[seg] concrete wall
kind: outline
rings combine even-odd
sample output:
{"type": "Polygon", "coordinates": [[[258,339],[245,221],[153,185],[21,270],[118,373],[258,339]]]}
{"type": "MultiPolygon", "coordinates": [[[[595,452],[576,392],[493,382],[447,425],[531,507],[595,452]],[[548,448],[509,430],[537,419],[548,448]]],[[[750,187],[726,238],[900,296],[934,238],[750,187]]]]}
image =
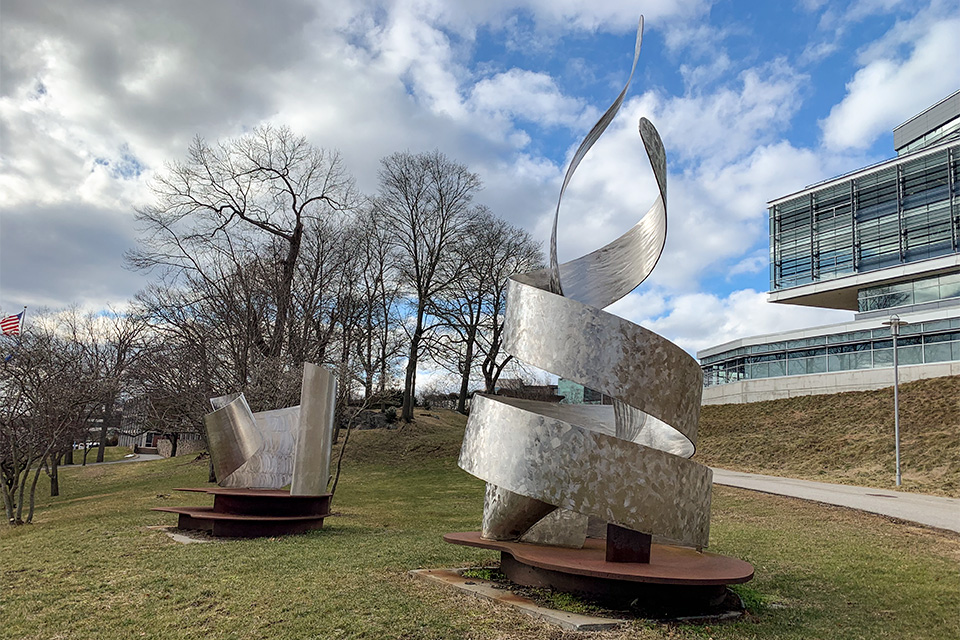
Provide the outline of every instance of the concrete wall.
{"type": "MultiPolygon", "coordinates": [[[[189,440],[181,438],[178,443],[177,452],[178,456],[194,454],[200,451],[206,450],[206,442],[202,440],[189,440]]],[[[158,440],[157,445],[158,453],[164,457],[169,458],[172,451],[172,444],[167,438],[158,440]]]]}
{"type": "MultiPolygon", "coordinates": [[[[786,376],[747,380],[703,388],[702,405],[745,403],[808,395],[830,394],[851,391],[861,391],[878,389],[893,386],[893,368],[870,369],[796,376],[786,376]]],[[[944,362],[930,364],[899,366],[899,379],[901,383],[928,378],[960,375],[960,362],[944,362]]]]}

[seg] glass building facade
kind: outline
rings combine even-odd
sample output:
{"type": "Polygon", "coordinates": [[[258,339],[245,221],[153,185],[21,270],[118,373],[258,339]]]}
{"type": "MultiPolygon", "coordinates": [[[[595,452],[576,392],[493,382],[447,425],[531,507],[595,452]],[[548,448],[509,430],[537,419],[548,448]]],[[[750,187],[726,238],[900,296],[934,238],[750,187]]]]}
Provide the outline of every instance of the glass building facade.
{"type": "MultiPolygon", "coordinates": [[[[888,328],[884,327],[752,345],[701,358],[705,386],[709,386],[750,379],[858,370],[892,366],[892,339],[888,328]]],[[[902,329],[898,342],[898,360],[901,365],[925,364],[960,360],[960,317],[905,325],[902,329]]]]}
{"type": "Polygon", "coordinates": [[[855,319],[847,324],[750,338],[702,351],[699,355],[706,386],[773,377],[810,375],[893,367],[892,337],[883,323],[894,312],[910,323],[902,328],[897,350],[900,365],[917,365],[960,362],[960,90],[894,129],[898,157],[807,188],[793,195],[769,203],[770,283],[771,299],[781,303],[804,304],[858,311],[855,319]]]}
{"type": "Polygon", "coordinates": [[[912,281],[861,288],[858,292],[858,311],[866,312],[938,301],[956,299],[960,302],[960,273],[955,273],[919,278],[912,281]]]}
{"type": "Polygon", "coordinates": [[[933,145],[942,142],[960,139],[960,119],[955,119],[932,130],[901,148],[897,150],[899,155],[904,155],[933,145]]]}
{"type": "Polygon", "coordinates": [[[823,187],[772,205],[769,210],[770,240],[770,275],[772,291],[932,258],[960,252],[960,143],[951,142],[944,148],[926,151],[899,158],[845,180],[836,180],[823,187]]]}

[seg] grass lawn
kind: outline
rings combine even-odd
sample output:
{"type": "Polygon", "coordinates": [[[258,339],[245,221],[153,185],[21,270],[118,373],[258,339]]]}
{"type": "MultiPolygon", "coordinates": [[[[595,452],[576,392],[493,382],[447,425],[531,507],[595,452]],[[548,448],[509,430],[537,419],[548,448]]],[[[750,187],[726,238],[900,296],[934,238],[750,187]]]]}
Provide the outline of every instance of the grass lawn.
{"type": "MultiPolygon", "coordinates": [[[[893,387],[879,390],[799,397],[753,403],[704,406],[700,416],[697,460],[704,464],[741,471],[835,483],[895,489],[893,387]]],[[[899,490],[955,497],[960,496],[960,375],[909,382],[900,386],[901,455],[903,483],[899,490]]]]}
{"type": "Polygon", "coordinates": [[[482,510],[483,484],[455,467],[460,427],[426,416],[399,432],[359,432],[352,434],[332,517],[323,530],[301,536],[182,545],[147,526],[175,524],[175,515],[148,511],[152,506],[209,503],[204,495],[174,494],[173,487],[205,486],[207,466],[186,458],[62,469],[61,497],[50,499],[39,488],[35,525],[0,529],[0,638],[473,638],[546,639],[555,640],[633,638],[958,638],[960,537],[847,510],[726,488],[714,491],[711,550],[744,558],[756,566],[757,577],[741,589],[752,610],[745,621],[707,627],[635,622],[616,632],[569,634],[500,606],[485,602],[407,576],[411,568],[495,564],[496,553],[442,543],[443,532],[477,529],[482,510]]]}

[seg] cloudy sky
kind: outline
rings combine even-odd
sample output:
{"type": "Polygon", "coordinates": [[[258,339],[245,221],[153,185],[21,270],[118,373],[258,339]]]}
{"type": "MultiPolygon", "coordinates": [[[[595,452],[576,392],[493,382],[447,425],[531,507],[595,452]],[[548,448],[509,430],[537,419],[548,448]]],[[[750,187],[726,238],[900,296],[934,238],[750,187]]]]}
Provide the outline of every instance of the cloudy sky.
{"type": "Polygon", "coordinates": [[[479,200],[545,242],[565,163],[588,129],[618,93],[629,71],[638,14],[646,16],[645,42],[632,88],[620,115],[578,170],[561,210],[559,250],[564,261],[596,248],[632,227],[653,200],[654,186],[636,129],[640,115],[652,119],[665,141],[669,169],[668,248],[650,280],[611,309],[694,350],[746,335],[843,320],[850,314],[768,304],[767,201],[819,181],[892,156],[892,128],[960,87],[960,0],[802,0],[792,3],[692,0],[484,0],[351,0],[60,1],[4,0],[0,12],[0,312],[75,304],[92,309],[123,305],[147,280],[123,268],[122,253],[136,244],[133,207],[150,201],[149,180],[169,160],[181,158],[195,134],[212,141],[239,135],[265,122],[287,125],[319,146],[339,150],[363,191],[374,192],[379,158],[392,152],[440,150],[480,174],[485,186],[479,200]]]}

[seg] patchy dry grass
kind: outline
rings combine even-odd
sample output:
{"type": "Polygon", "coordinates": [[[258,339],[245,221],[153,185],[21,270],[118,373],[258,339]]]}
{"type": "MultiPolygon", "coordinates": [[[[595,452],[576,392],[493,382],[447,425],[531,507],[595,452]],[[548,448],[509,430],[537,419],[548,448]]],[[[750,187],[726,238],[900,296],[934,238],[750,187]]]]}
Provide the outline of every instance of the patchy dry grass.
{"type": "Polygon", "coordinates": [[[354,638],[594,640],[683,638],[790,639],[957,638],[959,536],[898,523],[879,516],[721,487],[714,492],[711,550],[745,558],[756,566],[756,578],[741,589],[753,611],[745,621],[715,626],[667,625],[638,620],[614,632],[568,634],[503,607],[409,577],[407,570],[423,567],[492,566],[498,557],[494,552],[443,544],[441,534],[479,526],[484,484],[456,468],[455,453],[462,431],[462,419],[439,412],[437,422],[424,418],[398,432],[357,432],[357,447],[345,461],[334,511],[325,529],[302,536],[181,545],[146,526],[175,523],[175,515],[148,511],[157,505],[205,503],[205,496],[172,493],[174,486],[204,486],[207,463],[181,459],[65,469],[60,498],[40,498],[35,525],[0,530],[0,638],[63,638],[264,638],[354,638]]]}
{"type": "Polygon", "coordinates": [[[417,418],[415,423],[408,424],[398,421],[396,430],[356,430],[350,435],[344,463],[371,463],[414,462],[427,458],[457,458],[466,422],[466,417],[456,412],[445,410],[423,411],[417,410],[417,418]]]}
{"type": "MultiPolygon", "coordinates": [[[[745,404],[705,406],[701,413],[699,446],[696,459],[706,464],[741,471],[882,488],[894,488],[895,468],[892,388],[875,391],[801,397],[745,404]]],[[[960,376],[915,381],[901,386],[900,394],[902,490],[956,497],[960,497],[960,376]]]]}

